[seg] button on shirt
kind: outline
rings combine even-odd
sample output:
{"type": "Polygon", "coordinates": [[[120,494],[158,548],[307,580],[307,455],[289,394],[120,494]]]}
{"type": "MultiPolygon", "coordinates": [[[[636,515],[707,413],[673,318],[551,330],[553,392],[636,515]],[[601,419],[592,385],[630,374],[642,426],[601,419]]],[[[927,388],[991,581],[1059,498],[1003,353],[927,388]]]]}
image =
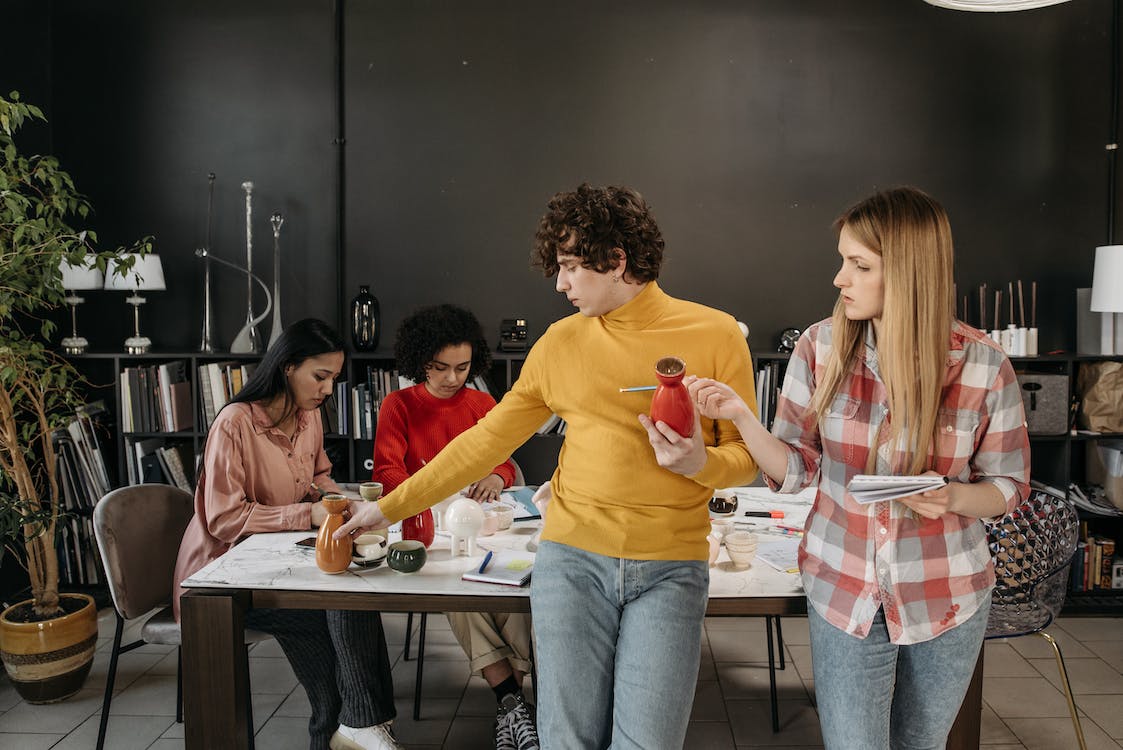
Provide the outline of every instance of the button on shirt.
{"type": "MultiPolygon", "coordinates": [[[[863,355],[844,379],[834,401],[817,422],[809,419],[809,407],[831,353],[831,321],[814,324],[800,339],[789,363],[772,433],[790,447],[784,484],[768,483],[781,492],[796,492],[818,479],[818,491],[800,548],[800,568],[808,601],[828,622],[852,635],[865,638],[878,608],[883,606],[890,640],[901,645],[926,641],[970,618],[986,600],[995,579],[984,527],[980,520],[948,512],[939,519],[923,519],[895,500],[859,505],[845,489],[853,475],[865,473],[869,454],[889,413],[886,389],[880,377],[871,329],[863,355]]],[[[956,321],[950,337],[944,389],[930,455],[932,469],[957,482],[990,482],[1003,494],[1009,511],[1029,494],[1029,444],[1020,392],[1011,364],[1003,352],[979,331],[956,321]]],[[[890,442],[888,425],[880,435],[874,473],[883,475],[907,473],[907,455],[897,442],[890,442]]]]}

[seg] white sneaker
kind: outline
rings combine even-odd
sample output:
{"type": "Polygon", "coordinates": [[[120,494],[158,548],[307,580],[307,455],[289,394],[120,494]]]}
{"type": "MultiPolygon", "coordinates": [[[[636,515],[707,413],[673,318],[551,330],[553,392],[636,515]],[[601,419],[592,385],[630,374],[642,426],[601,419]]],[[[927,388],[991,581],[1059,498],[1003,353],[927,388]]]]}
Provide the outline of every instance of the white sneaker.
{"type": "Polygon", "coordinates": [[[355,728],[340,725],[331,738],[329,744],[330,750],[403,750],[401,745],[397,742],[390,730],[390,721],[385,723],[369,727],[355,728]]]}

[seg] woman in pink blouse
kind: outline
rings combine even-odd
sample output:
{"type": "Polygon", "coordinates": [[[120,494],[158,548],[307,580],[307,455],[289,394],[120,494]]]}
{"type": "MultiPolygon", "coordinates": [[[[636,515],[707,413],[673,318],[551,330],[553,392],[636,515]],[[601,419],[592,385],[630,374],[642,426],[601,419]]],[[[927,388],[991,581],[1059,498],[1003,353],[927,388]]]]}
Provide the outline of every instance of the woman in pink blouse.
{"type": "Polygon", "coordinates": [[[841,291],[832,317],[808,328],[790,359],[771,435],[732,389],[711,380],[693,379],[687,386],[704,416],[733,420],[773,489],[794,493],[816,480],[818,490],[800,548],[800,567],[807,600],[817,704],[826,748],[943,748],[971,678],[984,636],[994,575],[981,518],[1003,515],[1028,495],[1029,448],[1019,387],[1008,358],[986,335],[954,318],[951,227],[941,205],[917,189],[900,188],[875,194],[846,211],[836,222],[841,267],[833,283],[841,291]],[[845,488],[855,474],[946,476],[951,482],[940,489],[895,500],[859,505],[845,488]]]}
{"type": "MultiPolygon", "coordinates": [[[[288,327],[264,356],[247,383],[220,412],[209,430],[195,497],[195,513],[182,539],[175,574],[176,585],[252,533],[313,529],[328,516],[314,490],[339,491],[330,476],[331,464],[325,453],[319,407],[330,394],[344,362],[343,342],[325,322],[308,318],[288,327]]],[[[399,747],[389,728],[395,713],[390,663],[378,612],[251,609],[247,614],[246,626],[274,634],[308,695],[312,709],[309,727],[311,750],[387,750],[399,747]]]]}

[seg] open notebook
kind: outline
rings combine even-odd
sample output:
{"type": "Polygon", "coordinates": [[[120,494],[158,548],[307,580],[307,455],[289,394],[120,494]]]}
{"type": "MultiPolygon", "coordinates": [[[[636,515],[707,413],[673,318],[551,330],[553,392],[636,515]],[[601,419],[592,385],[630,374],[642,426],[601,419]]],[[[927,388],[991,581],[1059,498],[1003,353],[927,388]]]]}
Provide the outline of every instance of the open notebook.
{"type": "Polygon", "coordinates": [[[462,575],[463,580],[518,586],[524,586],[529,582],[534,562],[535,555],[531,552],[506,550],[495,550],[482,574],[477,567],[469,570],[462,575]]]}

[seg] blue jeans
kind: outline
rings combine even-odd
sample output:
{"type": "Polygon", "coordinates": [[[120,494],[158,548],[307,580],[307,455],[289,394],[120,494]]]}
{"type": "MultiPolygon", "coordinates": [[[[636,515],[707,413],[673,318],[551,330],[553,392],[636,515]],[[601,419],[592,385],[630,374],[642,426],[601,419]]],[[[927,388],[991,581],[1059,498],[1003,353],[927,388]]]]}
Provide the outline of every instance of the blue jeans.
{"type": "Polygon", "coordinates": [[[810,606],[808,611],[816,700],[826,750],[880,749],[942,750],[968,688],[982,644],[990,606],[984,606],[968,620],[930,640],[917,644],[901,645],[890,643],[882,609],[878,611],[866,639],[856,638],[830,624],[810,606]]]}
{"type": "Polygon", "coordinates": [[[543,750],[681,749],[690,717],[699,663],[704,612],[707,604],[709,571],[705,561],[630,560],[602,556],[561,544],[544,541],[538,549],[531,586],[531,600],[538,668],[538,730],[543,750]]]}

